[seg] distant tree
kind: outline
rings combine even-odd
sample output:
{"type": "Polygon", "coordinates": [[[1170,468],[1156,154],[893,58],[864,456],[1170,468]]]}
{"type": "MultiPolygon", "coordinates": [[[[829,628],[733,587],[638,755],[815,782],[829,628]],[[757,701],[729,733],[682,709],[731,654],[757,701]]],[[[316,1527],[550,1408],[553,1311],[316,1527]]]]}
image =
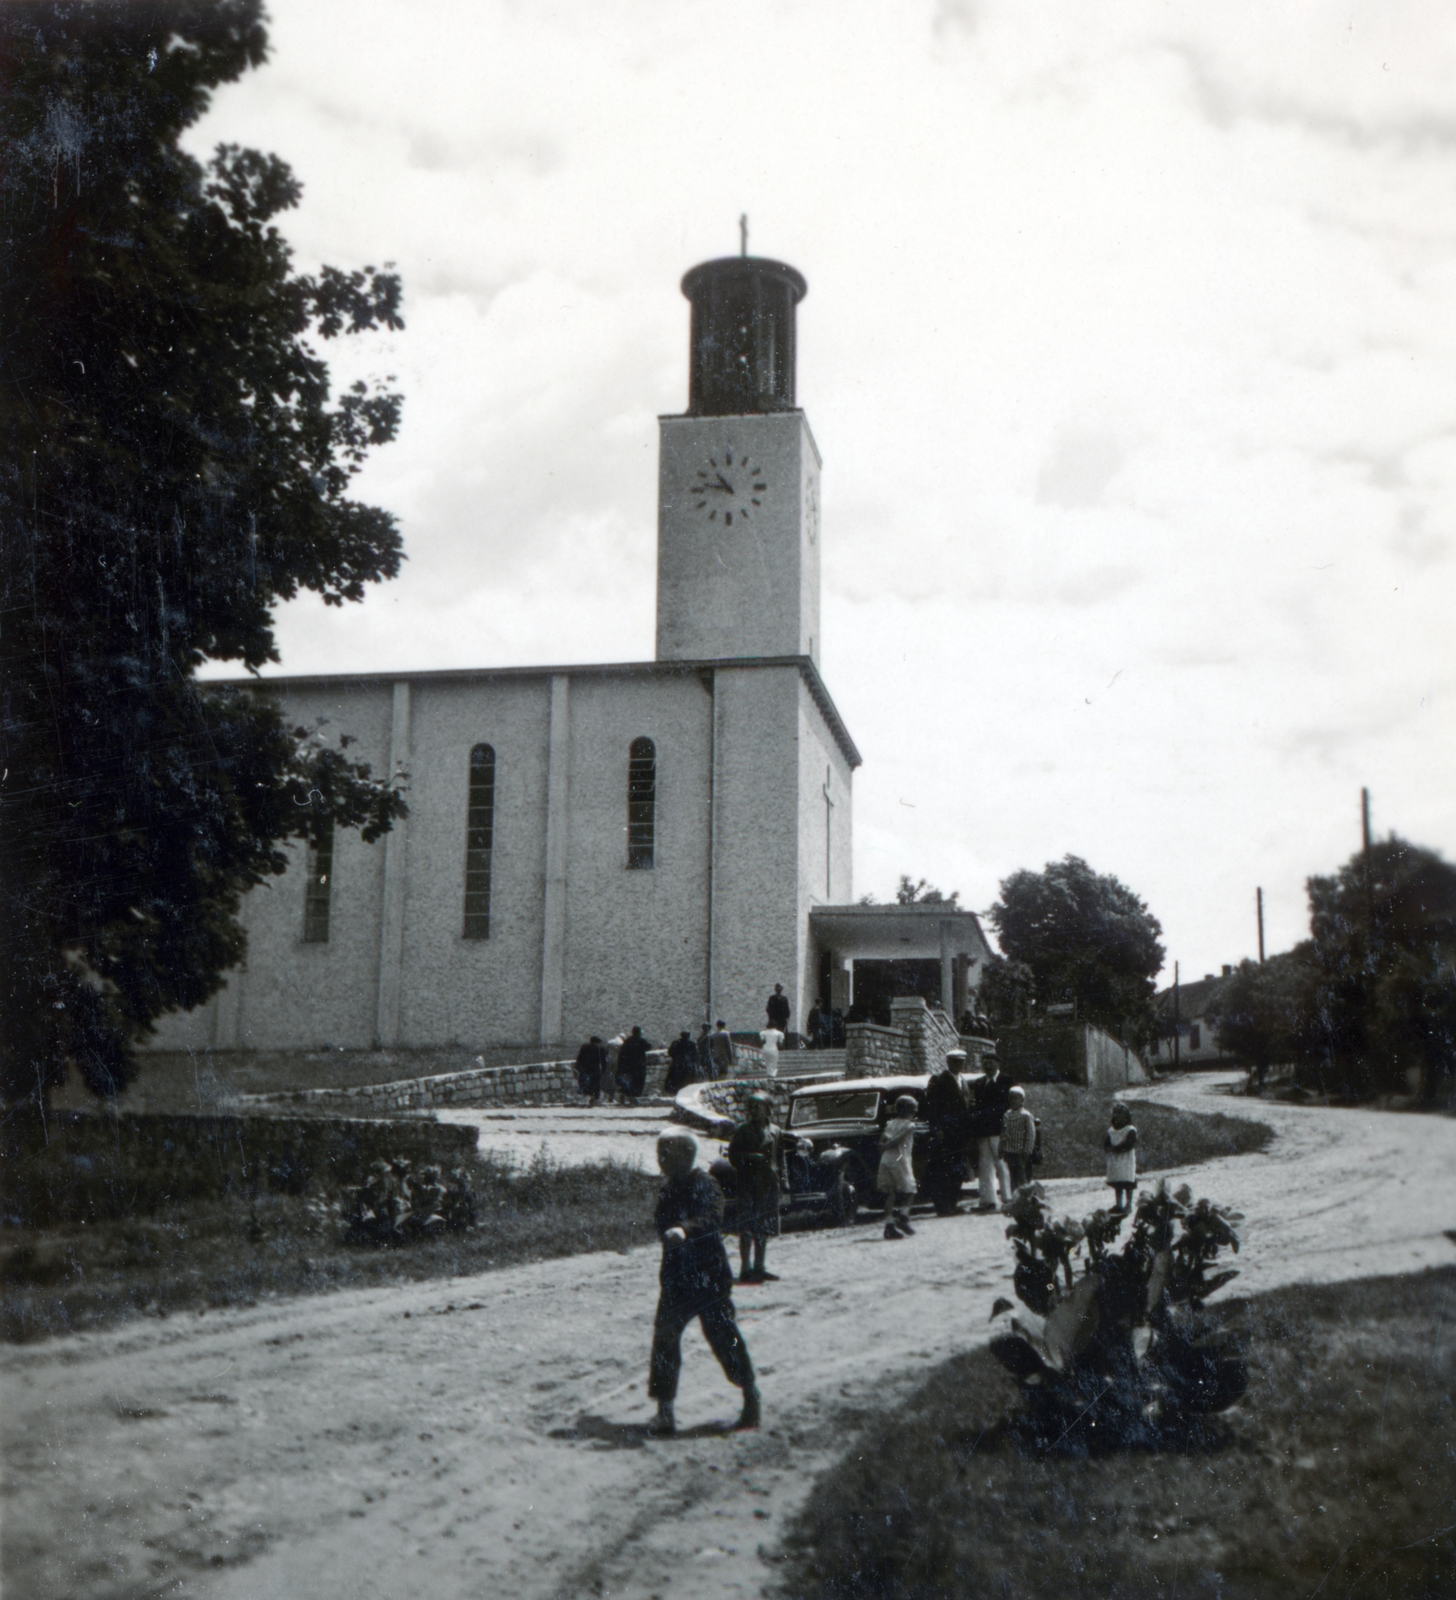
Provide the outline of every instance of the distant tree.
{"type": "Polygon", "coordinates": [[[977,996],[980,1006],[995,1028],[1013,1027],[1028,1020],[1034,1008],[1036,995],[1034,978],[1031,969],[1024,963],[1012,961],[993,953],[983,962],[977,996]]]}
{"type": "Polygon", "coordinates": [[[1301,1076],[1321,1087],[1358,1096],[1405,1091],[1407,1070],[1418,1069],[1427,1099],[1434,1099],[1456,1071],[1456,869],[1434,852],[1392,837],[1351,858],[1334,876],[1308,879],[1312,939],[1308,948],[1309,981],[1301,1014],[1299,1049],[1301,1076]]]}
{"type": "Polygon", "coordinates": [[[1140,1047],[1153,1032],[1153,979],[1164,961],[1160,924],[1137,895],[1113,876],[1097,874],[1084,860],[1068,854],[1061,862],[1049,863],[1043,872],[1018,871],[1000,884],[1000,897],[988,913],[1005,958],[1030,970],[1038,1007],[1071,1002],[1080,1018],[1101,1025],[1130,1044],[1140,1047]]]}
{"type": "Polygon", "coordinates": [[[94,1091],[111,1095],[133,1075],[132,1045],[162,1013],[203,1003],[245,949],[236,914],[242,893],[288,865],[283,842],[347,825],[374,839],[405,809],[398,792],[317,730],[286,728],[275,701],[198,682],[205,660],[238,662],[250,670],[276,658],[271,608],[306,587],[336,606],[399,570],[401,541],[391,516],[347,497],[367,450],[395,436],[400,399],[388,389],[357,383],[331,405],[328,372],[312,341],[401,324],[397,277],[370,269],[298,275],[272,218],[297,202],[301,187],[279,159],[225,145],[203,167],[178,142],[208,107],[211,89],[261,64],[267,51],[260,0],[57,1],[0,7],[0,136],[7,159],[0,222],[5,263],[0,400],[0,927],[0,1095],[40,1101],[73,1061],[94,1091]]]}
{"type": "Polygon", "coordinates": [[[1303,1000],[1307,989],[1307,945],[1292,953],[1275,956],[1263,964],[1249,960],[1242,961],[1221,991],[1216,1028],[1219,1048],[1248,1068],[1261,1086],[1271,1065],[1294,1062],[1298,1053],[1303,1000]]]}
{"type": "Polygon", "coordinates": [[[908,875],[901,875],[896,892],[896,903],[900,905],[929,904],[939,904],[957,907],[959,898],[959,891],[952,891],[948,896],[922,878],[913,882],[908,875]]]}

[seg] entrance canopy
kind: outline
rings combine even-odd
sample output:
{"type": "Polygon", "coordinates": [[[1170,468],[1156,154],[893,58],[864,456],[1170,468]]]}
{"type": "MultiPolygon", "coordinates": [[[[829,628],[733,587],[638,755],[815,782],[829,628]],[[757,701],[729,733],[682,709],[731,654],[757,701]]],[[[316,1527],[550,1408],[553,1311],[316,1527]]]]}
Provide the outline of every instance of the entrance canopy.
{"type": "MultiPolygon", "coordinates": [[[[831,991],[834,1005],[849,1005],[850,972],[873,979],[875,991],[888,984],[893,991],[917,992],[955,1018],[966,1011],[969,997],[978,983],[978,969],[992,952],[976,915],[943,903],[817,906],[810,910],[810,940],[820,957],[823,990],[831,991]]],[[[855,980],[852,999],[856,1004],[870,1001],[865,982],[855,980]]]]}

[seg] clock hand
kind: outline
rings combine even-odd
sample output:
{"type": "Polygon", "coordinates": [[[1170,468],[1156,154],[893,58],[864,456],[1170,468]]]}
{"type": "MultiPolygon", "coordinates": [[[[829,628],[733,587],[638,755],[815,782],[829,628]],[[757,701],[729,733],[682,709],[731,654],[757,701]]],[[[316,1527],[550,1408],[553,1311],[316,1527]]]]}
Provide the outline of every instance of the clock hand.
{"type": "Polygon", "coordinates": [[[718,475],[718,485],[720,485],[722,490],[731,494],[734,493],[733,486],[726,481],[720,472],[718,475]]]}

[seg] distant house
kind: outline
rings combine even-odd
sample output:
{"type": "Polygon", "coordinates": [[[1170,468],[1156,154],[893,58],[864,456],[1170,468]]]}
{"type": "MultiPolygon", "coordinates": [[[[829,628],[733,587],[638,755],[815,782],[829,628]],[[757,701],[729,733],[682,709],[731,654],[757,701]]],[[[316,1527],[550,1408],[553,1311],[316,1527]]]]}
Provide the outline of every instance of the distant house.
{"type": "Polygon", "coordinates": [[[1204,1067],[1237,1064],[1232,1056],[1225,1054],[1219,1047],[1217,1031],[1223,1008],[1222,1002],[1233,973],[1232,966],[1225,964],[1220,975],[1207,974],[1200,980],[1161,991],[1155,996],[1154,1005],[1158,1023],[1158,1037],[1144,1052],[1149,1066],[1166,1070],[1177,1061],[1179,1065],[1204,1067]]]}

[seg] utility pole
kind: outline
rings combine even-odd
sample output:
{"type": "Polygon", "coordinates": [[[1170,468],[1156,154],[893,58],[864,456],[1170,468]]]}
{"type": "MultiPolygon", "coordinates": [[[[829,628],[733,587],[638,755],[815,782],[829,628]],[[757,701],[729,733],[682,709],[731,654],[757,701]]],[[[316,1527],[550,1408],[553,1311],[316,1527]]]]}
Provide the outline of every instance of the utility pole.
{"type": "Polygon", "coordinates": [[[1180,1050],[1180,1027],[1179,963],[1175,960],[1175,974],[1173,990],[1173,1019],[1174,1025],[1173,1048],[1175,1072],[1179,1068],[1181,1055],[1180,1050]]]}
{"type": "Polygon", "coordinates": [[[1262,887],[1257,887],[1256,892],[1256,901],[1258,936],[1258,958],[1261,966],[1265,961],[1264,913],[1262,887]]]}
{"type": "Polygon", "coordinates": [[[1367,857],[1371,847],[1370,812],[1370,797],[1368,787],[1362,787],[1361,794],[1362,824],[1362,848],[1367,857]]]}

